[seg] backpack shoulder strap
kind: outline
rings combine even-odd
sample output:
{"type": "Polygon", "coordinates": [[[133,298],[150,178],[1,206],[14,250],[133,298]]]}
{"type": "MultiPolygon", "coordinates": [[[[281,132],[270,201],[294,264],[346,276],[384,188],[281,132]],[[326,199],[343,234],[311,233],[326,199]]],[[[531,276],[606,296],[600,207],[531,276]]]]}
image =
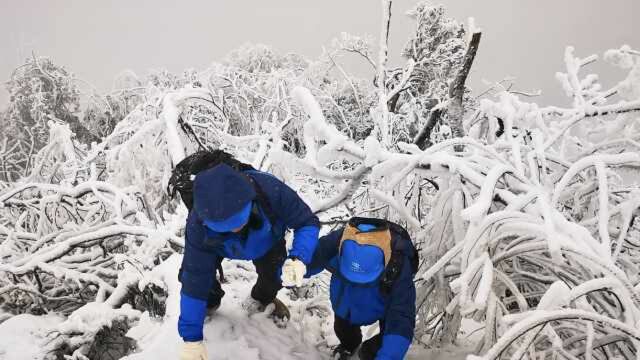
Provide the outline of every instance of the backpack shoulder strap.
{"type": "Polygon", "coordinates": [[[273,225],[277,222],[277,217],[275,214],[266,194],[255,178],[251,174],[259,171],[252,168],[247,171],[242,171],[240,172],[252,185],[256,193],[256,201],[260,206],[268,220],[273,225]]]}
{"type": "Polygon", "coordinates": [[[396,234],[396,239],[392,243],[393,249],[396,252],[402,253],[410,259],[412,267],[412,271],[415,275],[418,271],[419,263],[419,253],[415,247],[407,230],[403,227],[395,223],[389,221],[389,227],[392,232],[396,234]]]}
{"type": "Polygon", "coordinates": [[[404,261],[408,259],[411,263],[412,274],[416,275],[419,265],[419,254],[414,245],[407,231],[401,226],[392,222],[388,221],[389,228],[392,234],[392,254],[391,259],[384,272],[381,278],[381,289],[385,294],[389,294],[394,283],[399,276],[404,265],[404,261]]]}
{"type": "Polygon", "coordinates": [[[388,225],[392,232],[394,232],[400,236],[406,239],[410,239],[410,235],[409,234],[405,228],[393,222],[389,221],[387,221],[388,225]]]}

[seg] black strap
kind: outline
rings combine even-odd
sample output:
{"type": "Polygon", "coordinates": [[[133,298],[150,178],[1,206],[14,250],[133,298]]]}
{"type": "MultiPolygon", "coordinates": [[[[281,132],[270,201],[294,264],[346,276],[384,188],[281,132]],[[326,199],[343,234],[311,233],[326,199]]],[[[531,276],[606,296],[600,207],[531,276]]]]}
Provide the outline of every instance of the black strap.
{"type": "Polygon", "coordinates": [[[391,258],[384,271],[380,279],[381,291],[385,294],[391,293],[393,285],[398,278],[402,270],[404,264],[405,256],[404,254],[396,251],[397,252],[392,252],[391,258]]]}
{"type": "Polygon", "coordinates": [[[219,272],[220,276],[220,283],[226,283],[226,280],[224,276],[224,271],[222,265],[223,257],[219,256],[216,265],[216,270],[219,272]]]}
{"type": "Polygon", "coordinates": [[[256,201],[260,206],[265,215],[270,222],[273,227],[277,219],[277,218],[265,193],[262,188],[256,180],[250,174],[251,171],[258,171],[256,170],[249,170],[249,171],[241,173],[252,185],[256,193],[256,201]]]}
{"type": "Polygon", "coordinates": [[[356,222],[364,222],[369,221],[378,226],[375,222],[384,221],[385,225],[391,230],[391,246],[392,252],[391,257],[380,279],[381,291],[385,294],[389,294],[395,282],[399,277],[404,265],[404,261],[408,259],[411,263],[411,270],[414,275],[417,273],[419,265],[419,256],[409,234],[405,228],[391,221],[379,219],[365,219],[359,218],[356,222]]]}
{"type": "Polygon", "coordinates": [[[348,223],[352,226],[356,228],[362,224],[372,225],[376,227],[376,230],[383,230],[389,228],[389,224],[391,223],[386,220],[377,218],[356,217],[352,217],[348,223]]]}

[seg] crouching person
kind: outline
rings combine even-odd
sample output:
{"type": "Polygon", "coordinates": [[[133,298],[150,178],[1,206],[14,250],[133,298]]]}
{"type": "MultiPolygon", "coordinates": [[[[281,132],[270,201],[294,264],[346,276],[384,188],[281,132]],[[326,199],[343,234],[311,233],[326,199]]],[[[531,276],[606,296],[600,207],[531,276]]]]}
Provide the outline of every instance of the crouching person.
{"type": "Polygon", "coordinates": [[[203,341],[203,325],[207,311],[215,310],[220,305],[224,292],[215,276],[215,272],[223,258],[247,260],[253,260],[258,278],[249,295],[242,305],[251,314],[265,309],[268,304],[275,304],[274,321],[281,323],[289,318],[289,312],[285,305],[275,297],[282,286],[299,286],[318,242],[319,223],[317,218],[296,192],[272,175],[255,170],[239,171],[224,163],[197,173],[193,182],[193,205],[187,219],[184,256],[179,276],[182,285],[178,326],[179,333],[185,342],[180,356],[180,360],[195,360],[208,359],[203,341]],[[292,249],[287,253],[284,237],[286,229],[294,230],[292,249]]]}
{"type": "Polygon", "coordinates": [[[352,218],[345,227],[321,237],[307,275],[312,275],[326,269],[332,273],[330,284],[330,299],[335,316],[334,323],[334,330],[341,344],[334,351],[335,358],[342,360],[351,358],[359,347],[358,355],[360,359],[394,360],[403,359],[412,341],[415,323],[415,304],[416,292],[413,280],[418,261],[417,253],[406,230],[398,225],[381,219],[361,218],[352,218]],[[379,322],[380,333],[362,343],[361,326],[373,324],[379,322]]]}

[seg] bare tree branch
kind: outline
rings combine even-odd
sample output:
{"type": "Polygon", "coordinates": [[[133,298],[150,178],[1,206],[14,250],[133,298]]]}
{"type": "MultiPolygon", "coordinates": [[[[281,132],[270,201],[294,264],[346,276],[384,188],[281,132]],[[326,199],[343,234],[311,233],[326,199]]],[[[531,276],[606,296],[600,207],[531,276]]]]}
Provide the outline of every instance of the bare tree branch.
{"type": "Polygon", "coordinates": [[[416,136],[413,143],[423,150],[431,146],[430,135],[436,124],[440,121],[442,113],[442,108],[433,108],[430,112],[427,120],[424,126],[420,132],[416,136]]]}

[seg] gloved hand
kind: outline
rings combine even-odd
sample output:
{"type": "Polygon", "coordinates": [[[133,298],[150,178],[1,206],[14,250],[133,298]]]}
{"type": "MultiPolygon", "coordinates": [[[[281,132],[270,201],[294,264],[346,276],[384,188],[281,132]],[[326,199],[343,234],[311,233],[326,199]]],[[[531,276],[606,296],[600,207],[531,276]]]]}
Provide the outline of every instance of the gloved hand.
{"type": "Polygon", "coordinates": [[[179,360],[208,360],[207,351],[203,341],[198,341],[196,342],[184,342],[179,358],[179,360]]]}
{"type": "Polygon", "coordinates": [[[299,287],[302,286],[302,280],[306,272],[306,266],[301,260],[289,258],[284,263],[282,269],[282,273],[281,277],[283,287],[290,287],[295,286],[299,287]]]}

